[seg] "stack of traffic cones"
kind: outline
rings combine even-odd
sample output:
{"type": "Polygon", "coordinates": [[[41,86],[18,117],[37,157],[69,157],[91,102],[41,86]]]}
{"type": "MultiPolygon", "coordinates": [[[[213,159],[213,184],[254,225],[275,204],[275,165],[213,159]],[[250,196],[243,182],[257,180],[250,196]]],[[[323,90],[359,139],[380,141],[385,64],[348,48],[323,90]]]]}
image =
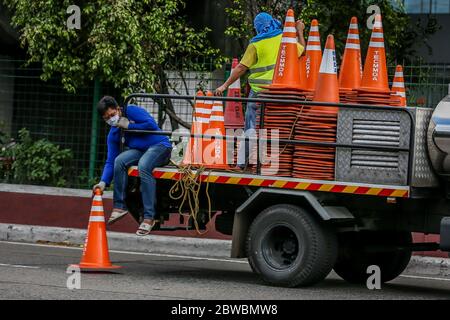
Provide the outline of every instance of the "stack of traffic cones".
{"type": "MultiPolygon", "coordinates": [[[[317,106],[309,107],[305,106],[299,113],[297,123],[295,127],[295,139],[314,142],[336,142],[337,115],[338,108],[317,106]]],[[[335,148],[321,147],[315,147],[296,145],[295,147],[293,169],[293,176],[299,178],[321,180],[334,180],[335,152],[335,148]]],[[[313,101],[339,103],[339,92],[334,37],[329,35],[326,43],[315,90],[313,101]]]]}
{"type": "Polygon", "coordinates": [[[322,52],[320,38],[319,27],[319,23],[317,19],[312,19],[311,25],[306,48],[305,53],[300,59],[301,71],[305,71],[300,73],[302,87],[304,88],[303,94],[305,95],[306,99],[310,101],[313,97],[320,66],[322,58],[322,52]]]}
{"type": "Polygon", "coordinates": [[[368,50],[364,66],[363,74],[360,87],[357,90],[358,93],[354,100],[348,98],[346,102],[354,103],[388,105],[392,104],[391,92],[388,83],[388,75],[386,61],[386,56],[381,14],[376,14],[368,50]]]}
{"type": "Polygon", "coordinates": [[[357,94],[356,90],[360,87],[362,74],[362,68],[360,44],[358,25],[358,21],[356,17],[352,17],[349,28],[346,44],[339,74],[339,81],[340,101],[344,103],[348,101],[355,101],[357,94]]]}
{"type": "MultiPolygon", "coordinates": [[[[203,166],[207,168],[216,169],[229,169],[228,162],[227,145],[227,141],[224,137],[226,136],[224,117],[223,105],[221,101],[210,101],[213,102],[208,129],[204,132],[208,136],[218,136],[215,138],[211,138],[207,137],[203,139],[205,144],[204,153],[203,166]]],[[[208,92],[207,95],[212,96],[212,92],[208,92]]]]}
{"type": "Polygon", "coordinates": [[[109,256],[108,244],[107,240],[106,227],[101,193],[100,189],[96,189],[92,203],[87,234],[81,261],[80,264],[74,266],[79,268],[83,271],[97,271],[110,270],[122,268],[119,266],[112,265],[109,256]]]}
{"type": "Polygon", "coordinates": [[[392,104],[392,105],[397,106],[406,107],[407,105],[406,94],[405,88],[404,81],[403,69],[401,65],[397,65],[396,68],[394,77],[391,90],[392,104]]]}
{"type": "MultiPolygon", "coordinates": [[[[297,100],[300,102],[305,100],[300,78],[300,66],[298,56],[298,49],[294,13],[292,9],[289,9],[286,16],[281,43],[275,68],[272,84],[258,94],[258,98],[288,99],[297,100]]],[[[283,104],[273,104],[266,104],[264,111],[264,129],[267,129],[268,135],[261,138],[272,138],[271,130],[279,130],[279,139],[293,139],[293,130],[299,106],[290,106],[283,104]]],[[[279,150],[273,153],[271,151],[271,145],[267,146],[267,158],[271,159],[270,163],[262,165],[262,174],[266,175],[287,176],[291,175],[292,169],[293,145],[285,145],[279,144],[279,150]]],[[[259,116],[256,123],[259,130],[259,116]]]]}

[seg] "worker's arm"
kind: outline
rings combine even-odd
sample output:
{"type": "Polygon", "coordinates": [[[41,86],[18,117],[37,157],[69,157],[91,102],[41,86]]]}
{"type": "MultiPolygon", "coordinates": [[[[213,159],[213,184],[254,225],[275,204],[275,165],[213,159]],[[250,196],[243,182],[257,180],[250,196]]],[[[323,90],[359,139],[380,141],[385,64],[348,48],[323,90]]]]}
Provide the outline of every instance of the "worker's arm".
{"type": "Polygon", "coordinates": [[[146,110],[142,108],[137,106],[129,105],[127,109],[127,116],[130,121],[127,129],[132,130],[152,130],[156,131],[160,129],[159,128],[155,120],[146,110]]]}
{"type": "MultiPolygon", "coordinates": [[[[104,182],[106,186],[110,185],[113,178],[114,164],[115,159],[119,155],[120,151],[120,146],[118,137],[118,133],[116,133],[117,137],[110,131],[108,135],[107,142],[107,157],[106,161],[101,178],[101,182],[104,182]]],[[[118,128],[110,128],[113,130],[118,128]]]]}
{"type": "Polygon", "coordinates": [[[215,90],[215,94],[219,96],[222,96],[224,91],[232,84],[238,79],[242,76],[248,71],[248,67],[240,63],[232,70],[232,71],[229,77],[225,82],[224,84],[223,84],[215,90]]]}
{"type": "MultiPolygon", "coordinates": [[[[302,20],[298,20],[296,23],[296,27],[298,40],[299,44],[301,44],[304,48],[306,47],[306,43],[304,37],[304,32],[305,26],[302,20]]],[[[305,51],[304,49],[303,53],[303,55],[305,51]]]]}

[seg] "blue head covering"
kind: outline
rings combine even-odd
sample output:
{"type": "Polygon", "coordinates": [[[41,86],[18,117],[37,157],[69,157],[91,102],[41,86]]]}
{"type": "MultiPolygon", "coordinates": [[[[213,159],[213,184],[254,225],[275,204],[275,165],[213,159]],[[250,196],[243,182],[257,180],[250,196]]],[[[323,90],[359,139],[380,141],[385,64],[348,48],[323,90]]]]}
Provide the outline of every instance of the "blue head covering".
{"type": "Polygon", "coordinates": [[[250,43],[273,37],[278,35],[282,33],[281,27],[281,23],[279,20],[275,19],[269,14],[265,12],[261,12],[255,17],[254,22],[254,28],[256,29],[257,35],[250,40],[250,43]]]}

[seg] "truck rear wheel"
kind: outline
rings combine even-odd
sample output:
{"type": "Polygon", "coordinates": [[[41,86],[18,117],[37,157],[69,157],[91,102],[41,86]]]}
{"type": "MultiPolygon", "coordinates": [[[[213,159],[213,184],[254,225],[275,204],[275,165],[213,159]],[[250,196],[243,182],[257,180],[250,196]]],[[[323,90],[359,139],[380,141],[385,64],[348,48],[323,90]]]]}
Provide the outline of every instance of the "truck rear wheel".
{"type": "Polygon", "coordinates": [[[392,280],[399,276],[406,268],[411,258],[411,251],[407,249],[396,249],[395,246],[406,246],[412,243],[412,237],[410,232],[398,232],[394,233],[380,232],[361,232],[360,234],[352,233],[344,236],[340,238],[340,249],[338,258],[333,270],[345,280],[351,283],[360,284],[365,284],[370,275],[367,272],[367,268],[372,265],[377,265],[380,269],[381,282],[387,282],[392,280]],[[385,247],[392,246],[391,250],[383,251],[368,250],[372,246],[383,246],[385,247]]]}
{"type": "Polygon", "coordinates": [[[294,205],[281,204],[269,207],[260,213],[253,222],[250,228],[247,239],[247,252],[250,265],[255,272],[260,275],[265,282],[274,285],[292,287],[312,285],[324,279],[330,272],[337,256],[337,239],[333,230],[322,224],[304,209],[294,205]]]}

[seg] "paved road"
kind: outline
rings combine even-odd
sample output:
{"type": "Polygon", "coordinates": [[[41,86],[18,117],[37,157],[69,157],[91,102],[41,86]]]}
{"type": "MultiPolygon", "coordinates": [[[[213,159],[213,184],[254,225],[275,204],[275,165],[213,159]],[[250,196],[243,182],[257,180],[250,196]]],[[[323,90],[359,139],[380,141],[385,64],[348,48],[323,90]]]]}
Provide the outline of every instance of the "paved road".
{"type": "Polygon", "coordinates": [[[197,258],[123,252],[111,252],[113,262],[124,267],[118,274],[82,274],[80,290],[69,290],[66,286],[67,278],[66,269],[68,264],[80,262],[81,250],[77,248],[70,248],[0,242],[0,299],[175,299],[348,299],[450,299],[450,279],[408,276],[402,276],[388,284],[384,284],[381,290],[372,291],[362,287],[348,284],[333,273],[320,284],[310,288],[282,288],[266,286],[251,271],[246,261],[197,258]]]}

